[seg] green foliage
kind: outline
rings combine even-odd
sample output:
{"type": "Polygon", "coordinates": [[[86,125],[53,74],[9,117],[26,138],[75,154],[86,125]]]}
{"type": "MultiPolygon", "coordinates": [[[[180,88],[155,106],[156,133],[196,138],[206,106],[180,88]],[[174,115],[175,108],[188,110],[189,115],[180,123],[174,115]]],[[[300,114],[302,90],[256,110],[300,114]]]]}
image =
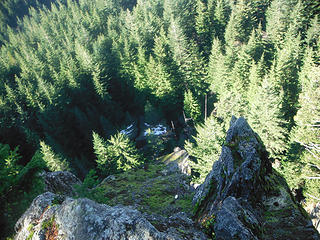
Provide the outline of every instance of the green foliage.
{"type": "Polygon", "coordinates": [[[187,118],[193,118],[191,119],[195,122],[193,123],[199,123],[201,119],[201,110],[200,105],[197,100],[193,95],[191,91],[189,90],[188,89],[185,93],[184,98],[184,110],[187,118]]]}
{"type": "Polygon", "coordinates": [[[100,188],[97,188],[97,186],[99,182],[98,178],[96,175],[96,171],[92,169],[91,169],[84,179],[82,184],[80,185],[75,185],[75,196],[79,198],[87,198],[91,199],[100,203],[102,203],[106,201],[105,195],[101,190],[100,188]]]}
{"type": "Polygon", "coordinates": [[[258,22],[264,19],[259,19],[259,15],[265,17],[263,13],[267,5],[267,1],[255,1],[241,0],[236,2],[232,7],[232,12],[225,31],[225,39],[228,46],[232,48],[241,46],[244,43],[248,41],[251,31],[260,23],[258,22]]]}
{"type": "Polygon", "coordinates": [[[55,217],[54,216],[52,217],[46,221],[43,222],[41,227],[43,231],[44,229],[45,231],[50,229],[52,228],[55,221],[55,217]]]}
{"type": "Polygon", "coordinates": [[[19,162],[21,156],[18,152],[18,146],[13,150],[10,149],[9,145],[0,144],[0,180],[1,184],[0,191],[0,204],[3,206],[0,212],[0,222],[2,234],[0,235],[5,236],[13,232],[13,227],[18,219],[29,206],[33,199],[38,195],[43,192],[44,188],[43,180],[37,175],[41,169],[42,171],[45,165],[36,153],[29,163],[25,166],[20,165],[19,162]]]}
{"type": "Polygon", "coordinates": [[[317,198],[320,196],[320,183],[318,178],[320,166],[320,126],[319,128],[320,112],[319,104],[320,98],[320,84],[319,80],[320,76],[320,69],[313,59],[314,53],[311,49],[307,50],[305,58],[303,68],[300,75],[302,86],[302,91],[299,98],[299,109],[295,118],[296,125],[291,133],[291,139],[300,145],[301,157],[301,161],[292,161],[288,163],[289,167],[285,167],[286,172],[290,166],[295,170],[293,175],[296,179],[300,179],[297,184],[292,185],[296,188],[302,186],[310,199],[310,195],[317,198]]]}
{"type": "Polygon", "coordinates": [[[165,149],[165,143],[162,137],[160,136],[156,136],[152,130],[150,128],[146,130],[147,135],[146,136],[147,143],[145,148],[144,150],[144,154],[149,160],[149,158],[153,160],[154,160],[162,154],[165,149]]]}
{"type": "MultiPolygon", "coordinates": [[[[39,189],[25,189],[33,182],[37,183],[35,173],[42,169],[54,171],[72,168],[81,176],[96,164],[100,175],[107,175],[136,168],[145,161],[129,138],[116,132],[116,127],[126,124],[129,114],[135,120],[145,118],[149,123],[174,122],[177,136],[183,135],[181,123],[183,112],[196,123],[201,122],[204,96],[208,96],[207,115],[211,115],[204,124],[196,127],[197,135],[184,144],[195,161],[191,164],[195,173],[200,175],[196,181],[201,181],[218,157],[225,131],[229,126],[231,115],[244,116],[260,136],[272,157],[282,159],[282,170],[292,187],[302,186],[307,194],[319,197],[318,170],[319,121],[318,72],[320,45],[318,12],[320,7],[315,1],[283,0],[236,1],[226,0],[121,0],[63,1],[39,0],[3,0],[0,5],[0,137],[12,146],[20,146],[23,158],[14,150],[5,145],[1,145],[0,180],[1,201],[7,206],[19,205],[13,197],[18,190],[26,193],[16,214],[10,208],[9,222],[16,217],[39,189]],[[104,140],[92,130],[109,139],[104,140]],[[35,152],[40,142],[40,150],[35,152]],[[93,144],[96,162],[92,149],[93,144]]],[[[146,154],[152,159],[162,153],[166,143],[163,139],[150,134],[147,138],[146,154]]],[[[94,189],[89,182],[96,177],[91,172],[81,194],[87,189],[94,189]]],[[[151,197],[149,207],[156,208],[158,197],[151,197]]],[[[163,196],[165,203],[171,202],[171,197],[163,196]]]]}
{"type": "Polygon", "coordinates": [[[18,165],[18,162],[21,157],[18,153],[18,147],[16,147],[13,151],[11,150],[9,145],[6,145],[0,144],[0,179],[1,183],[0,190],[1,195],[4,196],[9,192],[11,187],[17,184],[20,179],[20,178],[19,174],[23,167],[20,165],[18,165]]]}
{"type": "Polygon", "coordinates": [[[54,153],[50,146],[46,145],[44,141],[40,141],[40,151],[42,155],[42,157],[47,167],[50,171],[64,171],[69,170],[69,169],[67,161],[54,153]]]}
{"type": "Polygon", "coordinates": [[[229,70],[224,56],[222,50],[222,44],[220,40],[216,38],[214,38],[212,44],[211,53],[210,55],[208,67],[208,73],[207,82],[208,82],[210,86],[209,85],[210,90],[218,95],[218,96],[223,95],[223,94],[227,88],[228,90],[230,86],[230,83],[228,77],[229,70]]]}
{"type": "Polygon", "coordinates": [[[108,141],[106,141],[97,134],[98,133],[93,132],[93,144],[94,152],[97,158],[96,161],[99,169],[103,175],[108,175],[117,172],[122,171],[126,171],[129,169],[138,167],[144,161],[142,156],[135,147],[133,142],[124,134],[118,133],[113,136],[112,135],[108,141]]]}
{"type": "Polygon", "coordinates": [[[194,182],[202,183],[207,175],[210,171],[214,162],[218,159],[221,151],[221,147],[225,136],[225,131],[218,120],[213,115],[206,120],[204,124],[201,124],[196,127],[197,134],[194,136],[192,141],[186,141],[184,146],[187,151],[189,155],[196,159],[190,163],[193,170],[197,175],[194,176],[194,182]]]}
{"type": "Polygon", "coordinates": [[[252,127],[258,134],[261,138],[267,149],[270,153],[272,157],[280,157],[284,152],[287,148],[287,137],[288,133],[285,127],[286,126],[286,122],[281,111],[282,105],[281,99],[283,92],[278,92],[275,84],[273,72],[272,70],[271,73],[265,76],[260,86],[256,86],[255,92],[254,96],[251,96],[250,109],[248,114],[249,122],[252,127]]]}

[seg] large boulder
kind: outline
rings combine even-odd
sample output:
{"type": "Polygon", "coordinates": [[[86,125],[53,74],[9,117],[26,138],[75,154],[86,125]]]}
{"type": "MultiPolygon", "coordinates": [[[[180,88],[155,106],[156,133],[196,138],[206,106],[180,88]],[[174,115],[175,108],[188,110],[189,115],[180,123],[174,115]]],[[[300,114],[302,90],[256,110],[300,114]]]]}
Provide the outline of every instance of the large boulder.
{"type": "Polygon", "coordinates": [[[258,135],[253,131],[244,118],[237,119],[233,117],[230,128],[227,133],[226,139],[222,149],[221,156],[213,165],[212,170],[208,175],[205,181],[201,186],[197,188],[193,201],[196,210],[195,218],[206,230],[211,235],[218,239],[271,239],[320,239],[318,233],[312,225],[311,220],[303,209],[294,199],[285,181],[272,167],[265,148],[258,135]]]}
{"type": "Polygon", "coordinates": [[[45,184],[45,191],[51,192],[64,195],[71,196],[73,195],[74,189],[74,185],[79,185],[82,183],[81,182],[75,175],[70,172],[66,171],[58,171],[54,172],[43,172],[41,175],[44,180],[45,184]]]}
{"type": "Polygon", "coordinates": [[[203,233],[194,227],[193,221],[183,214],[177,214],[171,217],[167,221],[170,226],[161,231],[156,228],[137,210],[131,207],[117,206],[112,207],[104,204],[99,204],[91,200],[83,198],[79,199],[68,198],[61,203],[54,202],[57,195],[47,192],[37,197],[23,216],[19,220],[16,225],[17,234],[14,240],[37,239],[62,239],[67,240],[110,239],[114,240],[123,239],[142,240],[146,239],[150,240],[155,239],[159,240],[190,239],[207,239],[203,233]]]}

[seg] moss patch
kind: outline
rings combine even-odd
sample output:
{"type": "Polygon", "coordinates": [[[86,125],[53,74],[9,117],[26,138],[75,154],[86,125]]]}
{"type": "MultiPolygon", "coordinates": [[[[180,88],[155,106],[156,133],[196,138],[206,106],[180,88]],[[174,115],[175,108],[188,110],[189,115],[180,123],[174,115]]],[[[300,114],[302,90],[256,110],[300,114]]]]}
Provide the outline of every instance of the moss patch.
{"type": "Polygon", "coordinates": [[[163,175],[161,171],[164,169],[165,165],[160,163],[161,164],[150,164],[147,169],[130,170],[124,173],[114,175],[114,178],[107,181],[98,187],[98,191],[103,194],[104,198],[100,199],[100,202],[113,206],[120,204],[125,205],[132,205],[143,212],[159,214],[165,216],[169,216],[176,212],[182,211],[189,212],[192,208],[192,200],[193,194],[187,191],[184,191],[183,180],[188,184],[190,180],[187,176],[180,174],[163,175]]]}
{"type": "Polygon", "coordinates": [[[25,239],[27,240],[31,240],[33,238],[34,232],[34,228],[33,230],[34,226],[33,224],[30,224],[27,229],[29,232],[29,234],[27,238],[25,239]]]}

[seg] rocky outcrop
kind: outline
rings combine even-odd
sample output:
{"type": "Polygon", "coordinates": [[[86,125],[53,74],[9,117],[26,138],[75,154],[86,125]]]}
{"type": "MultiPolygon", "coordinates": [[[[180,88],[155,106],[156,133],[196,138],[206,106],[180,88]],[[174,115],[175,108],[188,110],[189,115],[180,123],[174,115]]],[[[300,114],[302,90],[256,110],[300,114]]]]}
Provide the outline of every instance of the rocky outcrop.
{"type": "Polygon", "coordinates": [[[121,239],[143,240],[144,239],[170,240],[177,239],[207,239],[203,233],[194,227],[193,221],[183,214],[177,214],[171,217],[167,221],[168,227],[162,231],[157,230],[139,211],[130,207],[118,206],[112,207],[104,204],[100,204],[88,199],[76,199],[68,198],[60,204],[55,203],[55,199],[57,195],[47,192],[37,197],[26,212],[16,224],[16,228],[17,234],[14,240],[37,239],[62,239],[67,240],[110,239],[114,240],[121,239]]]}
{"type": "Polygon", "coordinates": [[[74,190],[73,186],[75,185],[79,185],[82,183],[81,182],[75,175],[70,172],[66,171],[57,171],[55,172],[43,172],[41,175],[44,180],[45,184],[45,191],[51,192],[64,195],[71,196],[72,196],[74,190]]]}
{"type": "MultiPolygon", "coordinates": [[[[165,239],[169,240],[190,239],[226,239],[257,240],[320,239],[318,234],[305,210],[296,202],[289,189],[284,178],[273,169],[264,146],[259,137],[250,127],[244,118],[233,118],[220,157],[214,164],[204,183],[195,190],[190,186],[189,169],[187,162],[188,155],[184,150],[176,149],[173,153],[161,158],[157,164],[151,164],[142,169],[129,170],[124,173],[112,175],[107,178],[90,192],[92,198],[108,204],[101,204],[85,198],[76,199],[59,195],[62,194],[72,196],[72,184],[77,184],[81,181],[69,173],[65,172],[48,173],[44,176],[48,189],[60,194],[47,192],[37,197],[25,213],[16,224],[16,240],[33,239],[59,240],[106,239],[116,240],[121,239],[165,239]],[[192,220],[191,201],[194,192],[193,202],[194,206],[194,215],[192,220]],[[197,227],[202,224],[202,231],[197,227]]],[[[319,210],[315,208],[312,216],[319,217],[319,210]]]]}
{"type": "Polygon", "coordinates": [[[306,206],[305,208],[309,214],[311,218],[313,224],[316,229],[320,232],[320,204],[319,202],[317,203],[312,203],[306,206]]]}
{"type": "Polygon", "coordinates": [[[196,210],[195,219],[206,229],[207,233],[213,236],[217,239],[241,239],[245,240],[252,239],[304,239],[320,239],[318,233],[314,228],[309,217],[299,204],[295,202],[285,181],[272,167],[266,151],[259,137],[250,127],[244,118],[233,118],[227,134],[225,143],[222,148],[221,156],[213,165],[212,171],[210,172],[205,181],[197,190],[193,200],[196,210]]]}
{"type": "Polygon", "coordinates": [[[191,168],[189,164],[189,156],[186,150],[182,150],[178,147],[174,149],[174,152],[162,158],[161,161],[162,162],[166,165],[166,167],[162,172],[165,174],[170,174],[178,172],[180,172],[187,175],[191,175],[191,168]]]}

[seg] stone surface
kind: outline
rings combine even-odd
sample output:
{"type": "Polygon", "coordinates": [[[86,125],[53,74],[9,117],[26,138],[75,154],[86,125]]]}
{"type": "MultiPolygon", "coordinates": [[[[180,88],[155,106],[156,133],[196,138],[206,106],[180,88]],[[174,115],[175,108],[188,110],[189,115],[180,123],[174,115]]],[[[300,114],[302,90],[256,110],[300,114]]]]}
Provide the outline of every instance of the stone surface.
{"type": "Polygon", "coordinates": [[[188,161],[189,157],[188,153],[184,150],[179,149],[175,149],[174,152],[166,156],[161,160],[166,166],[166,167],[163,171],[163,173],[168,174],[174,173],[176,172],[180,172],[184,174],[189,175],[191,174],[191,168],[188,161]]]}
{"type": "Polygon", "coordinates": [[[54,199],[56,195],[50,192],[47,192],[43,194],[34,199],[31,205],[28,209],[23,215],[17,222],[15,225],[15,230],[17,233],[14,239],[17,240],[24,240],[29,238],[32,234],[32,232],[37,232],[34,234],[34,239],[41,239],[41,236],[44,236],[42,232],[41,233],[41,228],[34,229],[34,226],[41,225],[42,221],[47,218],[45,213],[49,211],[47,210],[53,211],[47,206],[51,206],[54,199]],[[38,235],[38,237],[35,236],[38,235]]]}
{"type": "Polygon", "coordinates": [[[319,234],[313,227],[311,221],[306,213],[300,205],[295,202],[285,181],[272,167],[264,146],[259,137],[250,127],[244,118],[233,118],[231,122],[219,160],[214,163],[211,171],[202,185],[197,188],[193,201],[196,209],[195,219],[205,227],[210,235],[214,235],[218,239],[319,239],[319,234]]]}
{"type": "Polygon", "coordinates": [[[76,199],[68,198],[61,204],[52,205],[56,195],[48,192],[37,197],[26,212],[17,223],[16,228],[17,234],[14,240],[37,239],[47,239],[47,237],[51,237],[50,239],[78,240],[99,239],[113,239],[111,240],[124,239],[140,240],[147,239],[167,240],[182,239],[208,239],[202,232],[195,228],[192,220],[182,213],[173,216],[166,220],[167,227],[161,231],[157,229],[137,210],[131,207],[117,206],[111,207],[104,204],[100,204],[88,199],[76,199]]]}
{"type": "Polygon", "coordinates": [[[66,171],[58,171],[54,172],[43,172],[41,175],[43,178],[45,182],[46,188],[45,186],[45,191],[51,192],[64,195],[71,196],[72,196],[73,192],[73,186],[76,185],[81,184],[81,182],[75,175],[70,172],[66,171]]]}
{"type": "Polygon", "coordinates": [[[320,203],[318,202],[319,203],[311,204],[306,208],[308,213],[309,213],[313,224],[316,229],[320,232],[320,203]]]}

